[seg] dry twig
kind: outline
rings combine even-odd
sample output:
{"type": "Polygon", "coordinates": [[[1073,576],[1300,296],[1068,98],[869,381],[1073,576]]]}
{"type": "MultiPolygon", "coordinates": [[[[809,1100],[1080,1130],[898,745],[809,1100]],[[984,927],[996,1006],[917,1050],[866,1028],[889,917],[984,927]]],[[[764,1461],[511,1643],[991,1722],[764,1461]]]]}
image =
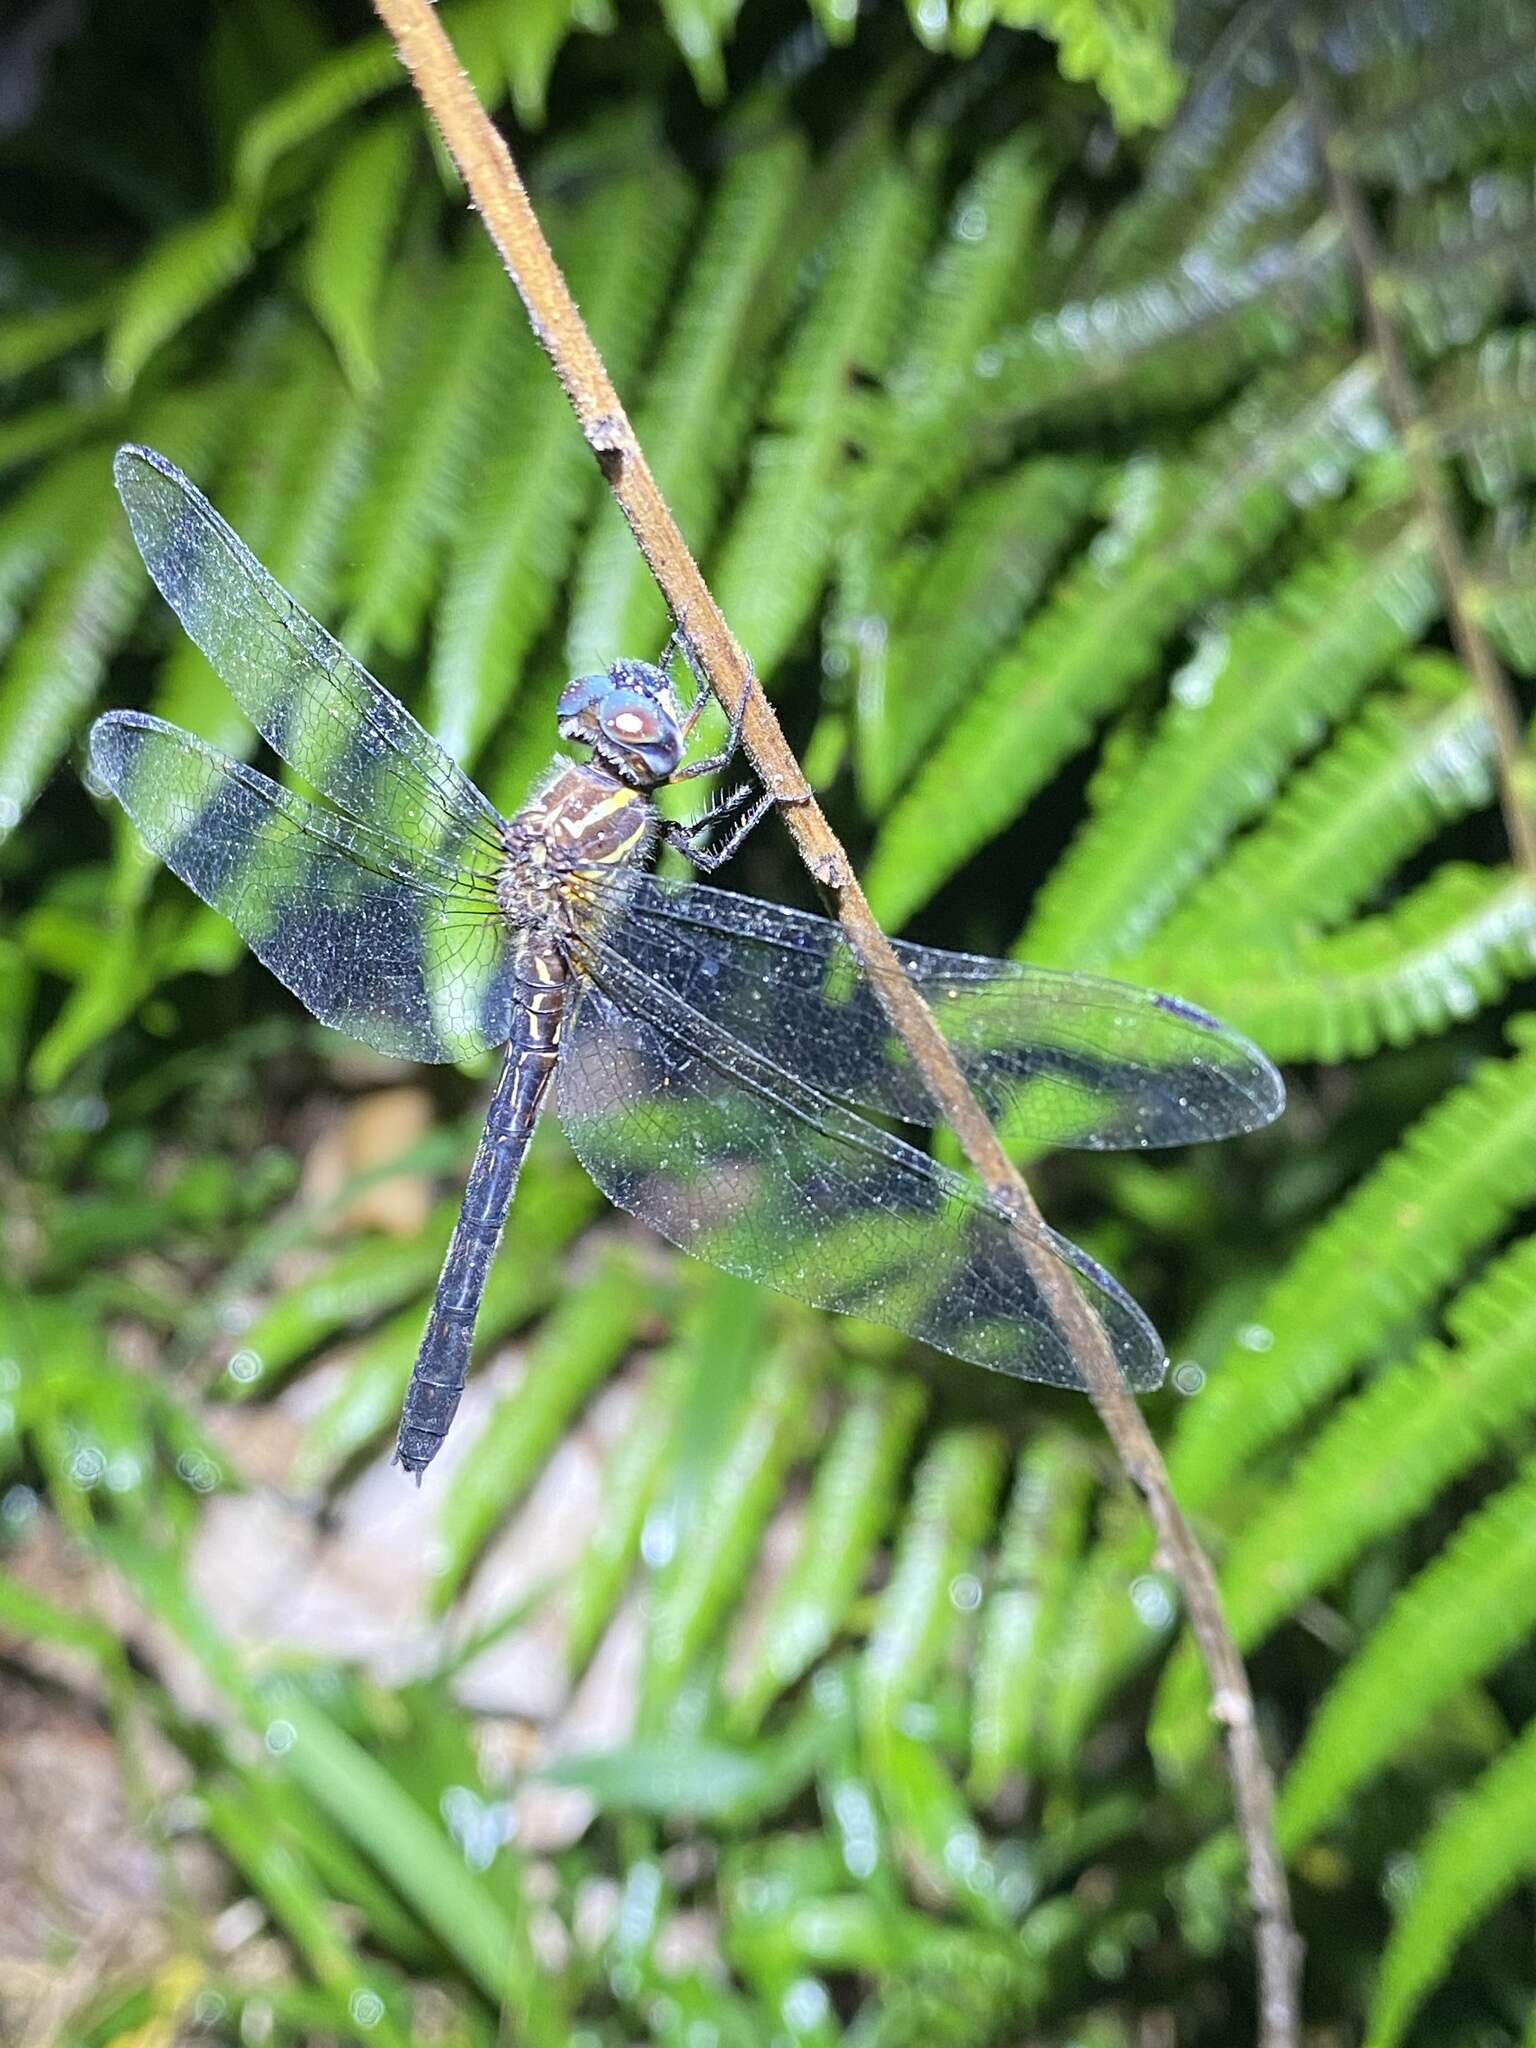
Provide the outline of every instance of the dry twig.
{"type": "MultiPolygon", "coordinates": [[[[758,774],[780,799],[787,828],[870,976],[894,1028],[922,1073],[940,1118],[952,1128],[989,1194],[1016,1223],[1039,1226],[1041,1216],[1023,1179],[1006,1155],[921,997],[904,975],[761,690],[753,690],[750,665],[726,624],[637,444],[630,422],[548,246],[506,145],[477,101],[429,0],[374,0],[425,104],[438,126],[625,518],[716,697],[730,713],[748,693],[742,739],[758,774]]],[[[1223,1722],[1257,1928],[1262,2048],[1294,2048],[1298,2039],[1300,1949],[1273,1827],[1273,1781],[1259,1742],[1248,1678],[1222,1610],[1214,1573],[1173,1495],[1158,1445],[1124,1383],[1099,1320],[1066,1273],[1021,1230],[1019,1252],[1071,1348],[1124,1469],[1146,1499],[1162,1557],[1181,1587],[1188,1619],[1209,1673],[1215,1715],[1223,1722]]]]}

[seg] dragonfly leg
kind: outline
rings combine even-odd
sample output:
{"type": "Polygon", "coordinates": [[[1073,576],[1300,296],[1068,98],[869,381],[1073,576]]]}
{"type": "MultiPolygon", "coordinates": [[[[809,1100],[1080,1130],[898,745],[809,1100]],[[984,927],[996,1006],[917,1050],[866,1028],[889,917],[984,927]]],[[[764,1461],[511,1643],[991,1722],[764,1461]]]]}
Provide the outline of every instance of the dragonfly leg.
{"type": "MultiPolygon", "coordinates": [[[[748,701],[756,679],[750,670],[735,708],[732,712],[724,745],[715,753],[680,767],[667,779],[671,782],[693,779],[718,772],[729,765],[739,749],[748,701]]],[[[698,693],[682,723],[681,732],[686,744],[711,694],[700,678],[698,693]]]]}
{"type": "Polygon", "coordinates": [[[702,873],[712,873],[728,861],[777,800],[772,790],[759,791],[743,812],[749,792],[743,789],[711,806],[700,818],[689,824],[665,821],[662,828],[664,839],[702,873]],[[696,835],[715,823],[737,811],[741,812],[729,833],[718,847],[705,847],[697,844],[696,835]]]}

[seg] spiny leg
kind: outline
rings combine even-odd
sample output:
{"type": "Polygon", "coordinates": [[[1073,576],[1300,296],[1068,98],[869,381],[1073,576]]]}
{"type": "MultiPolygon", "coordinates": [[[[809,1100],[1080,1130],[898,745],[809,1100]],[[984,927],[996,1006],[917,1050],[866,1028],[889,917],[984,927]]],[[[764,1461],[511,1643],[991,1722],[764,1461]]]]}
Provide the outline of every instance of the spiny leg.
{"type": "Polygon", "coordinates": [[[664,840],[702,873],[711,874],[727,862],[776,801],[774,792],[766,790],[758,792],[718,848],[698,845],[696,836],[732,813],[741,811],[751,792],[744,788],[716,801],[697,819],[687,824],[676,821],[665,821],[662,828],[664,840]]]}

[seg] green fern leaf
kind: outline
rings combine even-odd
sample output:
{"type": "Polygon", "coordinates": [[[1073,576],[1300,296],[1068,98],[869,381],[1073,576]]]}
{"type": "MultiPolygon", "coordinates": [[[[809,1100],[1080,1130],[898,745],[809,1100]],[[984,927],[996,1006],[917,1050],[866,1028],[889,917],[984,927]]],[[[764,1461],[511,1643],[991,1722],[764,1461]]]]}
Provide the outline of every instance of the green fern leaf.
{"type": "Polygon", "coordinates": [[[1405,1750],[1460,1691],[1500,1665],[1536,1627],[1536,1461],[1527,1461],[1516,1481],[1493,1496],[1461,1525],[1443,1552],[1398,1593],[1383,1620],[1344,1669],[1309,1720],[1305,1740],[1282,1789],[1275,1820],[1282,1847],[1289,1856],[1333,1821],[1348,1798],[1405,1750]]]}
{"type": "Polygon", "coordinates": [[[1405,202],[1392,232],[1390,264],[1382,282],[1395,312],[1424,352],[1432,356],[1476,339],[1499,314],[1515,285],[1528,306],[1536,297],[1531,264],[1536,238],[1536,177],[1529,171],[1486,171],[1466,187],[1405,202]]]}
{"type": "Polygon", "coordinates": [[[1536,327],[1504,329],[1486,337],[1476,351],[1453,359],[1436,380],[1428,402],[1433,428],[1442,450],[1465,457],[1470,485],[1485,504],[1507,504],[1536,473],[1536,427],[1531,416],[1536,393],[1536,327]]]}
{"type": "Polygon", "coordinates": [[[1303,938],[1291,952],[1231,945],[1174,956],[1153,948],[1124,963],[1125,974],[1149,985],[1174,985],[1231,1019],[1279,1060],[1365,1058],[1384,1045],[1404,1045],[1437,1033],[1495,1000],[1536,969],[1536,891],[1519,871],[1449,861],[1389,911],[1323,937],[1303,938]]]}
{"type": "MultiPolygon", "coordinates": [[[[322,343],[308,332],[288,337],[265,371],[275,381],[271,401],[252,414],[246,438],[214,488],[231,521],[283,583],[305,603],[323,611],[346,509],[357,482],[365,423],[322,343]]],[[[193,903],[161,928],[152,944],[139,911],[160,866],[125,819],[118,819],[108,891],[113,925],[34,1050],[31,1071],[37,1087],[55,1087],[82,1055],[125,1021],[164,978],[187,971],[186,942],[211,914],[193,903]]],[[[151,701],[154,712],[238,756],[248,755],[254,738],[248,723],[200,651],[177,633],[151,701]]],[[[103,454],[97,482],[111,471],[103,454]]]]}
{"type": "MultiPolygon", "coordinates": [[[[1283,138],[1298,126],[1298,111],[1283,89],[1290,69],[1281,57],[1273,15],[1263,8],[1248,8],[1211,26],[1210,41],[1172,124],[1152,142],[1141,176],[1127,198],[1112,213],[1072,273],[1073,297],[1091,298],[1114,286],[1166,270],[1193,247],[1226,264],[1254,227],[1291,210],[1298,198],[1320,186],[1319,166],[1297,161],[1296,146],[1283,138]]],[[[1191,9],[1184,8],[1181,29],[1193,28],[1191,9]]]]}
{"type": "MultiPolygon", "coordinates": [[[[703,553],[715,528],[721,497],[749,424],[751,405],[776,327],[774,278],[806,176],[806,152],[798,138],[784,135],[738,154],[727,165],[701,230],[655,370],[637,416],[637,432],[659,483],[695,554],[703,553]]],[[[574,577],[566,650],[573,674],[602,667],[621,652],[654,650],[668,631],[665,604],[617,506],[605,498],[590,529],[574,577]]]]}
{"type": "Polygon", "coordinates": [[[332,342],[352,384],[360,391],[370,391],[378,384],[379,300],[393,238],[397,229],[415,142],[414,119],[401,115],[375,120],[342,150],[316,201],[314,222],[304,252],[302,275],[309,303],[332,342]]]}
{"type": "Polygon", "coordinates": [[[524,0],[516,8],[502,10],[499,23],[501,55],[517,118],[526,127],[541,128],[546,116],[546,90],[555,59],[574,23],[578,0],[524,0]]]}
{"type": "Polygon", "coordinates": [[[857,629],[856,744],[861,793],[867,812],[878,814],[988,660],[1031,608],[1072,534],[1083,519],[1103,474],[1095,464],[1068,458],[1041,457],[970,495],[957,512],[885,636],[875,632],[872,618],[862,618],[857,629]]]}
{"type": "Polygon", "coordinates": [[[477,1440],[473,1464],[443,1498],[436,1524],[438,1565],[431,1596],[432,1609],[440,1614],[452,1601],[490,1534],[521,1500],[579,1410],[619,1363],[651,1306],[630,1259],[614,1255],[592,1278],[557,1302],[530,1345],[525,1369],[516,1386],[497,1403],[477,1440]]]}
{"type": "Polygon", "coordinates": [[[1459,10],[1424,14],[1434,42],[1432,62],[1423,47],[1403,46],[1397,62],[1376,61],[1363,67],[1355,82],[1348,111],[1348,129],[1337,145],[1350,171],[1369,182],[1386,182],[1413,194],[1487,158],[1528,127],[1536,107],[1536,36],[1526,9],[1491,6],[1471,17],[1459,10]]]}
{"type": "Polygon", "coordinates": [[[10,313],[0,319],[0,384],[18,380],[89,341],[107,325],[116,309],[118,290],[115,286],[61,304],[10,313]]]}
{"type": "Polygon", "coordinates": [[[1536,673],[1536,548],[1527,534],[1513,540],[1495,539],[1485,552],[1474,584],[1468,594],[1469,603],[1504,657],[1523,674],[1536,673]]]}
{"type": "Polygon", "coordinates": [[[978,363],[991,364],[984,349],[1014,305],[1024,279],[1032,285],[1042,252],[1042,217],[1048,181],[1037,135],[1028,129],[992,149],[965,183],[951,208],[947,230],[926,262],[912,308],[910,333],[887,377],[885,397],[867,412],[865,469],[851,481],[842,581],[851,585],[841,608],[856,615],[879,604],[870,591],[875,569],[922,509],[943,500],[977,459],[973,438],[963,430],[963,421],[977,403],[978,363]]]}
{"type": "MultiPolygon", "coordinates": [[[[399,57],[388,35],[377,31],[326,57],[262,109],[244,128],[233,161],[233,180],[236,192],[253,212],[258,205],[275,166],[292,151],[322,135],[345,116],[403,83],[399,57]]],[[[444,8],[444,28],[456,38],[465,9],[444,8]]]]}
{"type": "MultiPolygon", "coordinates": [[[[417,315],[404,314],[405,334],[424,333],[420,346],[410,345],[405,379],[394,384],[376,460],[351,522],[350,552],[358,565],[342,640],[364,659],[375,642],[400,656],[410,652],[418,640],[444,548],[464,515],[473,468],[483,448],[493,402],[507,382],[518,310],[495,252],[477,231],[469,238],[433,302],[417,315]]],[[[402,277],[401,289],[417,293],[420,281],[402,277]]]]}
{"type": "Polygon", "coordinates": [[[1061,1652],[1067,1588],[1077,1568],[1093,1487],[1093,1470],[1070,1439],[1045,1435],[1020,1454],[981,1622],[971,1705],[969,1790],[980,1801],[996,1799],[1010,1773],[1029,1770],[1037,1744],[1036,1716],[1061,1652]]]}
{"type": "Polygon", "coordinates": [[[1222,396],[1261,365],[1291,357],[1323,336],[1346,330],[1351,311],[1350,276],[1342,229],[1327,215],[1292,241],[1262,249],[1236,268],[1188,270],[1181,259],[1163,274],[1103,295],[1087,304],[1075,301],[1001,338],[989,354],[984,421],[993,424],[1102,421],[1178,409],[1222,396]]]}
{"type": "MultiPolygon", "coordinates": [[[[472,761],[518,691],[524,660],[556,607],[583,515],[601,483],[564,396],[529,338],[520,336],[504,404],[489,436],[491,449],[454,545],[437,619],[428,680],[428,723],[458,758],[472,761]]],[[[570,215],[554,220],[554,244],[595,338],[620,388],[635,369],[660,308],[674,255],[690,218],[691,195],[669,159],[648,155],[627,176],[605,180],[570,215]],[[649,231],[642,239],[632,229],[642,186],[649,231]]],[[[592,153],[610,146],[600,130],[587,145],[592,153]]]]}
{"type": "Polygon", "coordinates": [[[242,209],[228,203],[200,219],[175,228],[154,246],[124,287],[106,342],[106,371],[110,385],[127,391],[155,350],[247,271],[253,259],[248,220],[242,209]]]}
{"type": "MultiPolygon", "coordinates": [[[[95,696],[108,661],[130,629],[148,586],[110,484],[110,463],[103,452],[91,494],[82,487],[92,471],[72,460],[63,475],[71,490],[81,485],[82,515],[69,533],[68,547],[44,587],[25,628],[17,637],[0,684],[0,837],[14,828],[63,752],[95,696]]],[[[234,407],[248,395],[242,387],[228,382],[182,392],[160,403],[145,420],[146,432],[195,468],[205,466],[207,453],[227,427],[234,407]]],[[[58,509],[49,491],[38,489],[30,510],[58,509]]]]}
{"type": "Polygon", "coordinates": [[[110,447],[89,446],[57,460],[19,490],[0,511],[0,648],[9,645],[20,623],[22,603],[46,572],[64,559],[83,522],[93,515],[111,459],[110,447]]]}
{"type": "Polygon", "coordinates": [[[1441,607],[1431,540],[1426,524],[1413,514],[1383,517],[1374,510],[1324,554],[1311,556],[1274,594],[1204,638],[1171,685],[1172,702],[1119,800],[1090,819],[1043,889],[1020,949],[1030,959],[1090,967],[1116,958],[1143,944],[1234,829],[1264,807],[1286,767],[1352,706],[1360,691],[1423,633],[1441,607]]]}
{"type": "Polygon", "coordinates": [[[1003,1467],[1002,1446],[993,1431],[952,1427],[938,1435],[928,1447],[913,1479],[911,1505],[897,1537],[890,1576],[880,1596],[872,1629],[860,1666],[860,1703],[865,1724],[895,1721],[902,1705],[922,1691],[961,1620],[962,1608],[951,1596],[957,1575],[969,1570],[990,1528],[1003,1467]]]}
{"type": "MultiPolygon", "coordinates": [[[[418,1298],[380,1326],[357,1351],[335,1393],[308,1423],[294,1466],[295,1485],[322,1486],[350,1462],[396,1428],[405,1390],[420,1344],[428,1301],[418,1298]]],[[[560,1287],[562,1249],[588,1221],[599,1198],[588,1179],[577,1171],[548,1172],[539,1198],[514,1206],[502,1256],[493,1264],[477,1325],[477,1345],[483,1349],[545,1307],[560,1287]]]]}
{"type": "Polygon", "coordinates": [[[730,1723],[738,1738],[754,1734],[773,1699],[796,1682],[830,1646],[846,1620],[894,1507],[898,1480],[923,1411],[922,1394],[914,1382],[872,1377],[856,1384],[818,1463],[799,1546],[754,1637],[752,1651],[734,1690],[730,1723]]]}
{"type": "Polygon", "coordinates": [[[1366,2048],[1396,2048],[1421,2003],[1444,1974],[1453,1951],[1467,1932],[1515,1885],[1536,1871],[1536,1725],[1533,1721],[1505,1755],[1492,1765],[1431,1829],[1418,1846],[1416,1884],[1385,1948],[1373,1999],[1366,2048]]]}
{"type": "Polygon", "coordinates": [[[1173,913],[1158,939],[1171,956],[1241,939],[1290,941],[1303,926],[1326,928],[1341,923],[1444,823],[1493,800],[1493,746],[1481,700],[1459,662],[1429,650],[1401,665],[1402,690],[1382,691],[1368,699],[1360,714],[1276,797],[1259,823],[1173,913]]]}
{"type": "Polygon", "coordinates": [[[1382,431],[1374,371],[1361,363],[1338,376],[1317,363],[1257,387],[1206,432],[1194,457],[1178,464],[1147,459],[1129,466],[1120,484],[1116,517],[1091,548],[1078,557],[1010,653],[979,684],[882,825],[865,884],[878,918],[888,926],[900,924],[978,848],[1017,817],[1065,759],[1089,741],[1097,723],[1155,668],[1164,643],[1199,604],[1228,586],[1266,550],[1296,511],[1296,495],[1325,475],[1337,487],[1382,431]]]}
{"type": "Polygon", "coordinates": [[[1171,0],[995,0],[997,17],[1011,27],[1038,30],[1059,44],[1059,65],[1065,78],[1093,84],[1104,95],[1122,131],[1163,124],[1177,103],[1183,80],[1169,53],[1172,30],[1171,0]]]}
{"type": "Polygon", "coordinates": [[[805,1445],[827,1356],[820,1348],[792,1338],[754,1351],[751,1386],[715,1443],[706,1474],[701,1471],[692,1510],[669,1559],[657,1572],[648,1603],[645,1659],[640,1682],[639,1722],[643,1730],[657,1730],[690,1671],[734,1607],[793,1460],[805,1445]]]}
{"type": "Polygon", "coordinates": [[[129,629],[146,590],[135,551],[114,503],[103,495],[89,524],[75,536],[70,556],[50,580],[25,631],[18,637],[0,687],[0,831],[8,833],[20,820],[69,741],[85,708],[92,702],[108,660],[129,629]]]}
{"type": "Polygon", "coordinates": [[[726,84],[722,45],[733,24],[741,0],[659,0],[673,38],[686,60],[700,96],[707,104],[714,105],[724,97],[726,84]]]}
{"type": "Polygon", "coordinates": [[[642,1534],[665,1471],[679,1425],[679,1410],[687,1389],[689,1362],[684,1352],[676,1348],[654,1364],[630,1412],[628,1422],[604,1473],[600,1517],[571,1575],[565,1607],[565,1658],[572,1675],[585,1670],[617,1607],[640,1554],[642,1534]]]}
{"type": "Polygon", "coordinates": [[[931,181],[904,170],[892,156],[882,154],[859,178],[829,232],[824,268],[814,295],[786,348],[769,396],[766,422],[752,448],[749,477],[720,547],[711,578],[721,607],[761,675],[770,676],[811,614],[829,569],[838,500],[846,482],[848,432],[856,411],[853,374],[881,372],[889,358],[931,205],[931,181]]]}
{"type": "Polygon", "coordinates": [[[1290,1266],[1262,1299],[1197,1399],[1183,1406],[1170,1454],[1170,1470],[1179,1498],[1193,1510],[1209,1506],[1269,1448],[1301,1426],[1365,1361],[1378,1354],[1394,1332],[1410,1327],[1522,1207],[1536,1200],[1536,1046],[1522,1030],[1522,1048],[1512,1060],[1483,1062],[1464,1083],[1437,1102],[1308,1239],[1290,1266]]]}
{"type": "MultiPolygon", "coordinates": [[[[1524,1239],[1450,1305],[1445,1320],[1455,1342],[1425,1344],[1410,1362],[1386,1368],[1327,1423],[1267,1503],[1249,1507],[1221,1571],[1222,1602],[1239,1648],[1252,1648],[1312,1593],[1327,1585],[1370,1543],[1421,1513],[1444,1487],[1505,1439],[1536,1408],[1536,1385],[1529,1368],[1536,1337],[1536,1239],[1524,1239]]],[[[1186,1774],[1215,1734],[1205,1699],[1203,1671],[1192,1644],[1185,1642],[1165,1671],[1148,1737],[1166,1769],[1186,1774]]]]}

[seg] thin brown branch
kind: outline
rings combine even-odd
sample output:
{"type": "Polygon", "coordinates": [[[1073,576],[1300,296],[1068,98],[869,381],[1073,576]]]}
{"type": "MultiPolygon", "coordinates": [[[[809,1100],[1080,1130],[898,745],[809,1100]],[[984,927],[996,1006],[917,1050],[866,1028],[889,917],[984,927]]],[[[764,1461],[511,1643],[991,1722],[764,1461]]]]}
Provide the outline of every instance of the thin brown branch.
{"type": "Polygon", "coordinates": [[[1223,1613],[1213,1570],[1175,1500],[1157,1444],[1123,1380],[1099,1320],[1066,1272],[1027,1231],[1041,1226],[1040,1213],[962,1075],[922,998],[905,976],[787,742],[652,476],[621,403],[549,249],[505,143],[479,105],[428,0],[375,0],[423,101],[439,127],[633,534],[714,693],[728,712],[748,696],[742,737],[758,774],[781,799],[786,826],[867,970],[893,1025],[924,1077],[939,1116],[952,1128],[990,1195],[1019,1226],[1019,1253],[1072,1349],[1122,1465],[1147,1501],[1161,1555],[1181,1586],[1189,1622],[1207,1667],[1216,1715],[1223,1724],[1256,1921],[1263,2048],[1294,2048],[1298,2039],[1300,1949],[1273,1827],[1273,1782],[1259,1742],[1248,1677],[1223,1613]]]}
{"type": "Polygon", "coordinates": [[[1437,559],[1452,643],[1479,691],[1493,739],[1501,810],[1513,857],[1527,878],[1536,880],[1536,817],[1532,810],[1519,711],[1507,678],[1470,597],[1475,581],[1451,499],[1442,462],[1390,310],[1385,283],[1389,270],[1372,220],[1347,161],[1346,141],[1314,56],[1317,24],[1293,5],[1290,28],[1304,107],[1326,169],[1332,200],[1353,254],[1370,342],[1380,366],[1387,403],[1399,435],[1437,559]]]}

